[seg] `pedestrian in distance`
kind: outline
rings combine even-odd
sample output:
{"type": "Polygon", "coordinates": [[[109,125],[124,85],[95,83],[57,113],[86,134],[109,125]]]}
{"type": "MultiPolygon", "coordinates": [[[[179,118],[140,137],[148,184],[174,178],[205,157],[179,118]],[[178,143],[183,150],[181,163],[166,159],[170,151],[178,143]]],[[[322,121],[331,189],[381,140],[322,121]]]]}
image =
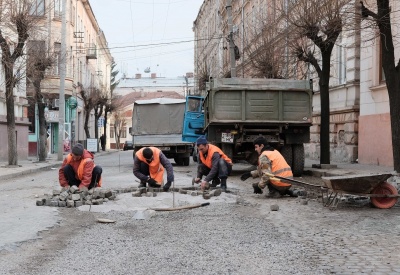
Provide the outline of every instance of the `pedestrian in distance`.
{"type": "Polygon", "coordinates": [[[215,187],[220,184],[223,192],[226,192],[227,188],[227,179],[232,171],[232,160],[218,147],[214,145],[209,144],[205,136],[201,136],[197,139],[196,143],[199,154],[197,173],[197,177],[194,179],[195,183],[201,183],[201,190],[207,190],[211,187],[215,187]],[[201,179],[205,176],[204,180],[201,179]]]}
{"type": "Polygon", "coordinates": [[[155,147],[146,147],[139,150],[135,153],[133,168],[133,173],[140,181],[139,189],[145,187],[147,183],[149,187],[156,188],[161,188],[161,186],[166,193],[171,186],[171,185],[174,180],[174,176],[173,169],[172,165],[166,156],[162,152],[161,150],[155,147]],[[167,180],[166,184],[162,186],[163,182],[164,174],[164,170],[168,171],[167,172],[167,180]]]}
{"type": "Polygon", "coordinates": [[[66,156],[60,169],[59,170],[59,183],[61,187],[78,186],[80,189],[85,187],[89,189],[96,187],[101,187],[102,183],[101,177],[102,173],[102,168],[94,163],[94,155],[90,152],[85,149],[82,144],[78,143],[72,147],[71,153],[66,156]]]}
{"type": "Polygon", "coordinates": [[[100,142],[102,150],[103,151],[105,151],[105,137],[103,133],[100,137],[100,142]]]}
{"type": "Polygon", "coordinates": [[[287,178],[292,178],[293,176],[291,168],[279,151],[270,146],[264,137],[261,136],[256,138],[253,143],[256,151],[259,155],[257,170],[245,173],[241,175],[241,180],[244,181],[250,177],[256,178],[260,177],[259,182],[252,184],[255,194],[261,194],[267,185],[269,192],[266,196],[276,198],[286,195],[297,197],[290,189],[292,185],[279,179],[271,177],[271,174],[287,178]]]}

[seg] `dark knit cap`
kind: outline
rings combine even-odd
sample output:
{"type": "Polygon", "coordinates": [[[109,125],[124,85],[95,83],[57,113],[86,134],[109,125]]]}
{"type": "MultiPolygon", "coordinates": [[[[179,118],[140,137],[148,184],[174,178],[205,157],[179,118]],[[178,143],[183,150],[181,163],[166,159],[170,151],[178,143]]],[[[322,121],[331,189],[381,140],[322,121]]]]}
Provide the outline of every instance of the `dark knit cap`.
{"type": "Polygon", "coordinates": [[[77,144],[73,146],[72,151],[73,154],[79,156],[83,155],[84,149],[83,145],[79,143],[77,143],[77,144]]]}
{"type": "Polygon", "coordinates": [[[152,157],[153,155],[153,151],[149,148],[147,147],[143,149],[143,155],[145,159],[149,159],[149,161],[152,157]]]}
{"type": "Polygon", "coordinates": [[[264,146],[268,145],[268,143],[266,139],[264,138],[266,137],[260,136],[258,137],[253,141],[253,145],[264,145],[264,146]]]}
{"type": "Polygon", "coordinates": [[[197,139],[196,144],[198,145],[202,145],[200,144],[204,145],[208,144],[208,142],[205,136],[203,136],[205,135],[201,136],[197,139]]]}

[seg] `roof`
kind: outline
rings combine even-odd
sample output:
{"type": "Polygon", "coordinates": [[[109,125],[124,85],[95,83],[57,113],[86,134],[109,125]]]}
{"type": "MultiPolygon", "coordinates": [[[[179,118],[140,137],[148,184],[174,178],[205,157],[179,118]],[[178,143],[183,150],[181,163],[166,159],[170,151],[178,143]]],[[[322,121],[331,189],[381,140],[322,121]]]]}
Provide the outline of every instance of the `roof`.
{"type": "Polygon", "coordinates": [[[132,92],[128,94],[123,96],[122,96],[118,99],[121,103],[122,101],[121,107],[125,107],[134,103],[135,101],[140,100],[147,100],[164,98],[175,99],[185,99],[185,97],[181,95],[176,92],[148,92],[144,93],[138,92],[132,92]]]}
{"type": "Polygon", "coordinates": [[[135,104],[170,104],[183,103],[187,100],[183,99],[165,98],[154,98],[156,99],[141,100],[137,100],[136,99],[135,104]]]}
{"type": "Polygon", "coordinates": [[[149,77],[133,78],[121,78],[117,88],[130,88],[151,87],[182,87],[187,86],[194,87],[194,78],[185,78],[183,75],[179,77],[159,77],[153,78],[149,77]],[[186,84],[186,79],[188,81],[186,84]]]}

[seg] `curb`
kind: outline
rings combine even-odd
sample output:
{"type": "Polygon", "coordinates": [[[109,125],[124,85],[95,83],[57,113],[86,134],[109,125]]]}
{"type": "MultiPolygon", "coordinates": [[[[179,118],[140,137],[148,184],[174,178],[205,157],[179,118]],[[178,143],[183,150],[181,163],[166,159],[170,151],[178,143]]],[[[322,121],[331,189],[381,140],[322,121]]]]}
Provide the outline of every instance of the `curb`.
{"type": "MultiPolygon", "coordinates": [[[[14,178],[21,177],[19,176],[24,176],[29,174],[33,174],[38,172],[46,170],[50,170],[51,168],[60,167],[62,163],[62,162],[58,163],[55,163],[40,167],[19,171],[5,175],[1,175],[0,178],[0,180],[8,180],[14,178]]],[[[21,167],[23,167],[22,165],[21,167]]]]}

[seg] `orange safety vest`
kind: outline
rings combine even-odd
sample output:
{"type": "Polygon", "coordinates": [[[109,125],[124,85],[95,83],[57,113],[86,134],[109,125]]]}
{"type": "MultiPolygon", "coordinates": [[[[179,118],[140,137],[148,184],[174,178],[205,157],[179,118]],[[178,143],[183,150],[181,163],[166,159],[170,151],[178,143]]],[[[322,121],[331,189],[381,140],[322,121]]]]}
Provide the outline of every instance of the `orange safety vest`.
{"type": "MultiPolygon", "coordinates": [[[[83,174],[84,172],[84,168],[87,161],[91,159],[89,158],[86,158],[82,159],[78,167],[77,173],[78,179],[82,181],[83,174]]],[[[68,154],[66,164],[69,164],[72,160],[72,154],[68,154]]],[[[97,187],[101,187],[102,185],[102,179],[100,176],[100,179],[98,181],[97,187]]]]}
{"type": "MultiPolygon", "coordinates": [[[[290,166],[289,166],[284,158],[277,150],[271,151],[266,150],[261,153],[261,155],[265,155],[271,162],[271,171],[273,175],[284,177],[293,177],[292,171],[290,166]]],[[[272,184],[279,190],[283,190],[291,188],[291,184],[280,181],[270,180],[271,184],[272,184]]]]}
{"type": "Polygon", "coordinates": [[[209,147],[208,152],[207,158],[205,158],[202,152],[199,152],[200,159],[204,165],[206,165],[210,170],[212,166],[212,157],[215,152],[218,152],[220,155],[226,162],[231,163],[232,163],[232,161],[228,156],[224,154],[222,150],[216,146],[211,144],[208,144],[209,147]]]}
{"type": "Polygon", "coordinates": [[[148,163],[143,155],[143,152],[144,148],[140,149],[136,154],[139,160],[149,165],[149,167],[150,177],[154,179],[160,186],[163,181],[164,169],[160,162],[160,154],[161,150],[155,147],[147,147],[152,150],[153,154],[153,161],[150,163],[148,163]]]}

